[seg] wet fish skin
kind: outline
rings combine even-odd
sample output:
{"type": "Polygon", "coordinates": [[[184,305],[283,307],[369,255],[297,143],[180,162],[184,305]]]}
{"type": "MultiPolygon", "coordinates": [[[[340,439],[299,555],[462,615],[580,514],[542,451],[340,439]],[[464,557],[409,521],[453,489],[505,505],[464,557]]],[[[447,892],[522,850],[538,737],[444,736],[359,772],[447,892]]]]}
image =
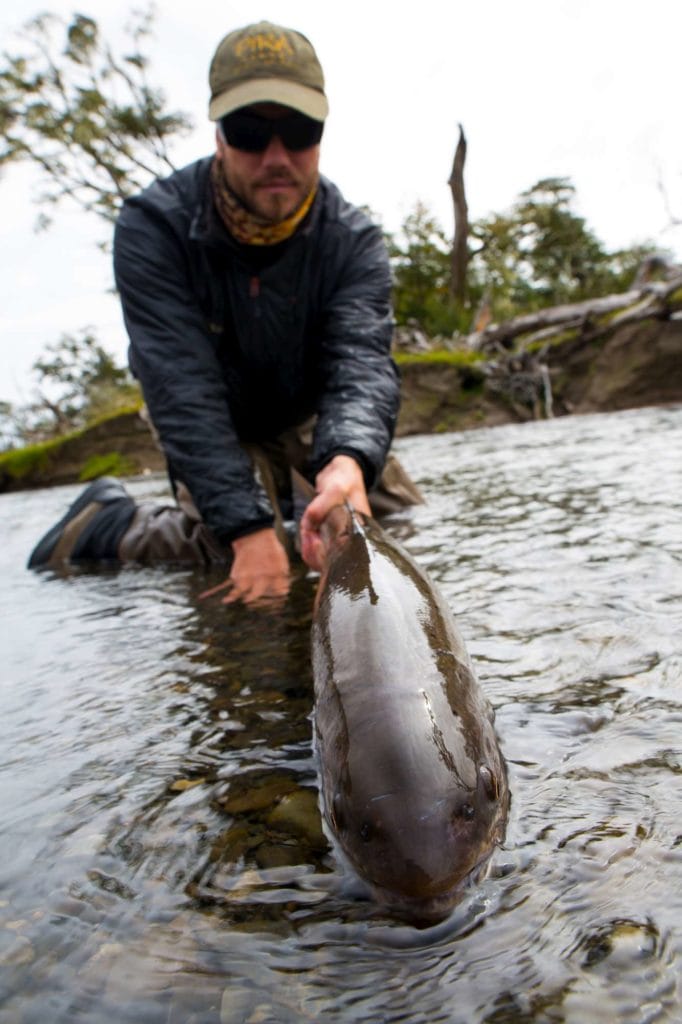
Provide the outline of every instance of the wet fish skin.
{"type": "Polygon", "coordinates": [[[345,855],[379,900],[425,919],[444,917],[457,900],[464,884],[482,871],[494,847],[503,840],[509,803],[506,767],[494,731],[492,710],[478,683],[463,642],[449,609],[429,578],[394,540],[373,520],[340,505],[332,510],[321,528],[326,556],[317,594],[312,629],[312,654],[315,696],[314,724],[326,822],[345,855]]]}

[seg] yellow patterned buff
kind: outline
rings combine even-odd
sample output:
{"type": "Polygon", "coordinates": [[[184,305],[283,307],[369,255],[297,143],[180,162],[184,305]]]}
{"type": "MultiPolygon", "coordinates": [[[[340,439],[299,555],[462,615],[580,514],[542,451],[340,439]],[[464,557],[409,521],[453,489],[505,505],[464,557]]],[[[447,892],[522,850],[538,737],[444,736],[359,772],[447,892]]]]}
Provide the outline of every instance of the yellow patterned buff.
{"type": "Polygon", "coordinates": [[[309,211],[315,197],[317,187],[316,183],[299,208],[289,217],[282,221],[273,224],[248,211],[229,187],[222,172],[222,167],[219,161],[214,158],[211,168],[211,183],[214,202],[221,218],[230,234],[240,243],[251,245],[276,245],[292,236],[309,211]]]}

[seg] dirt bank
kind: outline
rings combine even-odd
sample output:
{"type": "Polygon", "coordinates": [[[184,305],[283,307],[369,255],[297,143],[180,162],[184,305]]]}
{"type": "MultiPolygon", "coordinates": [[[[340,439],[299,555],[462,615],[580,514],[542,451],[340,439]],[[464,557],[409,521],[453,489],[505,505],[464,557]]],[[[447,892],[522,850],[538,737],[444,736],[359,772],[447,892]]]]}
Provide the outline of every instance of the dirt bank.
{"type": "MultiPolygon", "coordinates": [[[[402,405],[397,435],[465,430],[527,420],[540,416],[615,410],[682,401],[682,319],[666,320],[648,319],[636,325],[627,325],[595,340],[582,336],[554,342],[530,363],[514,355],[503,355],[487,362],[455,358],[448,352],[401,357],[402,405]]],[[[127,476],[164,469],[164,462],[136,410],[104,420],[84,432],[42,446],[0,456],[0,492],[79,482],[104,474],[127,476]]]]}
{"type": "Polygon", "coordinates": [[[403,382],[403,399],[398,434],[407,434],[463,430],[509,422],[521,422],[542,416],[617,410],[682,401],[682,318],[663,321],[647,320],[637,325],[627,325],[597,339],[571,336],[546,348],[529,363],[517,354],[503,355],[493,361],[461,366],[431,360],[424,362],[406,360],[401,367],[403,382]]]}

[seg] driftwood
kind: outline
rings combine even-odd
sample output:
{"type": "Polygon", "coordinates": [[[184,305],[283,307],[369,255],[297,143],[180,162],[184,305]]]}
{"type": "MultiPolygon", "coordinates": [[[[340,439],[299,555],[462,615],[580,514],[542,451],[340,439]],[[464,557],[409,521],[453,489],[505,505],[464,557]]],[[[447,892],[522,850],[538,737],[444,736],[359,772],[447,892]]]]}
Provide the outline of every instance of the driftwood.
{"type": "Polygon", "coordinates": [[[520,419],[553,418],[553,397],[549,367],[540,356],[524,353],[519,356],[508,356],[502,359],[486,363],[485,370],[486,385],[489,390],[504,395],[520,419]]]}
{"type": "MultiPolygon", "coordinates": [[[[487,390],[500,394],[520,419],[552,417],[555,404],[550,377],[557,372],[552,351],[567,351],[561,342],[576,343],[606,340],[620,327],[650,321],[682,320],[682,266],[671,264],[657,254],[644,261],[630,289],[626,292],[543,309],[496,324],[490,321],[491,304],[488,296],[484,296],[474,318],[474,330],[467,336],[426,338],[416,321],[396,332],[396,347],[413,352],[437,348],[456,349],[467,347],[485,356],[478,366],[487,390]],[[653,273],[660,277],[662,272],[664,279],[652,280],[653,273]]],[[[564,396],[557,408],[565,411],[569,404],[564,396]]]]}
{"type": "Polygon", "coordinates": [[[491,324],[467,337],[466,341],[470,347],[485,353],[524,349],[544,341],[548,342],[567,331],[577,331],[584,337],[597,338],[625,324],[634,323],[653,318],[666,319],[682,310],[682,273],[666,281],[652,281],[624,293],[546,309],[514,318],[499,324],[491,324]]]}
{"type": "Polygon", "coordinates": [[[546,309],[514,318],[501,324],[490,324],[466,338],[468,345],[490,357],[484,366],[488,389],[501,393],[521,417],[526,416],[550,418],[553,414],[553,399],[549,368],[547,360],[551,343],[572,334],[583,340],[591,341],[604,337],[622,326],[652,319],[666,320],[674,316],[682,318],[682,275],[678,266],[666,281],[648,281],[624,293],[546,309]]]}
{"type": "Polygon", "coordinates": [[[458,128],[460,132],[450,177],[448,183],[451,189],[454,209],[455,230],[451,258],[450,294],[455,301],[464,302],[466,294],[466,286],[468,255],[468,209],[466,200],[463,175],[467,144],[461,123],[458,128]]]}

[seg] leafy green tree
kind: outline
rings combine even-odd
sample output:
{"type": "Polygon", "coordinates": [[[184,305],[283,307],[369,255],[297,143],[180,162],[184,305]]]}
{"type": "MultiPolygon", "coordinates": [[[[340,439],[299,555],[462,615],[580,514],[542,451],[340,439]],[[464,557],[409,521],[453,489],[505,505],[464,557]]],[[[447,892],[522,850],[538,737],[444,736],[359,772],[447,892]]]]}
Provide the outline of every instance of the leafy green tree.
{"type": "Polygon", "coordinates": [[[0,402],[0,426],[5,447],[23,443],[30,443],[57,436],[88,425],[102,416],[127,408],[140,401],[139,387],[127,369],[118,366],[113,358],[86,328],[79,335],[64,334],[57,343],[47,346],[45,354],[33,364],[32,372],[36,382],[31,400],[26,404],[17,406],[6,402],[0,402]]]}
{"type": "Polygon", "coordinates": [[[540,181],[523,193],[508,212],[483,218],[472,225],[472,237],[478,244],[470,263],[471,278],[490,295],[495,319],[499,321],[517,313],[618,292],[629,286],[638,265],[651,246],[639,246],[616,252],[608,252],[583,219],[572,210],[576,190],[567,178],[549,178],[540,181]]]}
{"type": "MultiPolygon", "coordinates": [[[[164,93],[151,85],[148,76],[149,60],[142,50],[151,32],[152,16],[150,11],[134,13],[125,31],[126,51],[118,54],[102,39],[96,20],[77,13],[68,21],[47,13],[27,22],[20,38],[20,52],[0,56],[0,171],[22,161],[38,169],[43,190],[37,201],[45,212],[67,199],[84,210],[112,222],[124,198],[140,190],[154,178],[174,170],[169,150],[174,139],[190,131],[192,123],[185,113],[167,111],[164,93]]],[[[0,403],[0,428],[3,446],[41,440],[84,425],[139,398],[139,391],[131,378],[97,342],[91,329],[85,329],[78,336],[63,335],[33,366],[37,384],[30,402],[23,404],[0,403]]],[[[52,222],[47,212],[42,213],[39,226],[46,227],[52,222]]]]}
{"type": "Polygon", "coordinates": [[[521,194],[510,210],[477,220],[470,227],[472,250],[468,263],[467,305],[453,302],[450,287],[451,263],[450,242],[424,203],[418,203],[405,220],[398,236],[386,235],[394,274],[396,319],[400,326],[414,320],[427,335],[448,335],[473,329],[480,305],[485,304],[492,319],[499,322],[520,313],[620,292],[630,287],[641,263],[654,249],[646,244],[609,253],[583,219],[574,212],[575,188],[567,178],[543,179],[521,194]]]}
{"type": "Polygon", "coordinates": [[[461,326],[462,314],[451,298],[450,285],[451,267],[450,244],[445,234],[424,203],[418,202],[404,221],[398,236],[387,234],[386,238],[394,279],[394,301],[396,321],[401,326],[415,321],[425,333],[432,336],[437,334],[450,335],[461,326]]]}
{"type": "Polygon", "coordinates": [[[113,358],[97,341],[93,334],[85,328],[80,335],[63,335],[57,343],[47,346],[46,354],[34,363],[33,370],[40,385],[58,389],[60,410],[70,425],[82,425],[111,410],[113,395],[120,395],[122,403],[127,404],[140,393],[128,369],[119,367],[113,358]]]}
{"type": "MultiPolygon", "coordinates": [[[[23,160],[38,167],[46,187],[38,202],[47,209],[67,197],[86,209],[112,221],[124,197],[142,189],[153,177],[173,170],[168,148],[172,139],[193,127],[185,113],[167,111],[164,94],[151,86],[147,78],[148,60],[140,48],[150,32],[151,12],[135,14],[125,33],[131,44],[130,52],[118,56],[102,39],[95,19],[76,13],[70,22],[46,13],[27,23],[23,32],[24,52],[13,55],[4,52],[0,66],[0,167],[23,160]]],[[[49,216],[44,216],[43,225],[49,224],[49,216]]]]}

